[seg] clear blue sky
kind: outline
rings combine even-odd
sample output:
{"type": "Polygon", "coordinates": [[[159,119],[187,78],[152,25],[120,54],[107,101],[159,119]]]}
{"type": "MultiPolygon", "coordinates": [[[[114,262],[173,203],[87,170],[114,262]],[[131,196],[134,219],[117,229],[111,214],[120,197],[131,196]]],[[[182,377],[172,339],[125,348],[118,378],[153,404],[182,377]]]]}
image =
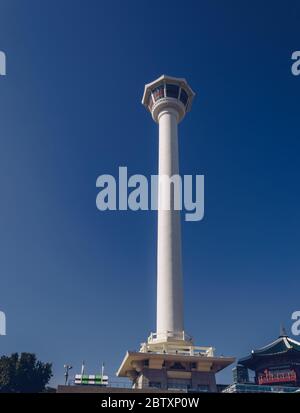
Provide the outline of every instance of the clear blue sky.
{"type": "MultiPolygon", "coordinates": [[[[299,28],[300,6],[298,1],[156,1],[0,0],[0,49],[7,53],[7,77],[0,77],[0,173],[1,191],[0,214],[0,307],[7,315],[7,337],[0,337],[0,352],[29,351],[54,364],[54,384],[63,382],[63,363],[72,363],[79,372],[82,358],[86,360],[88,372],[94,373],[105,360],[108,373],[113,376],[126,351],[137,348],[155,328],[156,216],[155,212],[99,212],[95,205],[97,176],[104,173],[116,174],[118,166],[128,166],[129,172],[149,175],[157,171],[157,127],[140,103],[144,85],[163,73],[186,78],[197,94],[192,110],[180,126],[180,160],[182,173],[205,174],[205,219],[200,222],[183,222],[183,245],[186,329],[200,345],[214,345],[219,354],[241,356],[275,338],[283,321],[290,332],[291,312],[300,309],[299,295],[300,199],[299,187],[300,173],[299,159],[300,145],[299,111],[300,77],[291,76],[291,53],[300,49],[299,28]]],[[[222,382],[232,381],[230,368],[218,378],[222,382]]]]}

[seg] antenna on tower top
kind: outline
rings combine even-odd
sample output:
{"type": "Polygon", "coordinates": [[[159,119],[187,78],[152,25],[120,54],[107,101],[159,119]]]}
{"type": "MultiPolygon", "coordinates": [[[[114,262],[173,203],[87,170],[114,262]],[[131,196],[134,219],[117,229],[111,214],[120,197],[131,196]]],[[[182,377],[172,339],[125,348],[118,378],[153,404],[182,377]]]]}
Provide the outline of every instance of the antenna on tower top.
{"type": "Polygon", "coordinates": [[[282,322],[280,325],[280,337],[287,337],[287,333],[285,328],[282,322]]]}

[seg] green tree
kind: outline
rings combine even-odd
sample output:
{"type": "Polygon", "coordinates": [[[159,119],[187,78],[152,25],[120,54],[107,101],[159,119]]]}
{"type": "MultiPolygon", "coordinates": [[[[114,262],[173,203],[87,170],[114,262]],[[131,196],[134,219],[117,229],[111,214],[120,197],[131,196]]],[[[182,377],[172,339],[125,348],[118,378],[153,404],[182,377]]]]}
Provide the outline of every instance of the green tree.
{"type": "Polygon", "coordinates": [[[47,384],[52,376],[52,365],[49,363],[44,363],[38,360],[37,359],[35,354],[29,353],[22,353],[20,354],[16,353],[9,356],[2,356],[0,359],[0,393],[36,393],[44,391],[47,384]]]}

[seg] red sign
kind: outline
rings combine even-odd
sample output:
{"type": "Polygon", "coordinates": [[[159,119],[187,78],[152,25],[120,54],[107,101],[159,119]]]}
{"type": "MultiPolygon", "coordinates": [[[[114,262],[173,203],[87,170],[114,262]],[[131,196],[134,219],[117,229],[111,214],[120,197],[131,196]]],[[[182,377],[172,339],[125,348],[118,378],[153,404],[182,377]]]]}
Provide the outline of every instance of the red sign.
{"type": "Polygon", "coordinates": [[[266,370],[265,370],[263,374],[259,375],[258,380],[259,385],[265,384],[278,383],[289,382],[293,382],[297,381],[297,377],[295,371],[293,370],[281,372],[273,372],[266,370]]]}

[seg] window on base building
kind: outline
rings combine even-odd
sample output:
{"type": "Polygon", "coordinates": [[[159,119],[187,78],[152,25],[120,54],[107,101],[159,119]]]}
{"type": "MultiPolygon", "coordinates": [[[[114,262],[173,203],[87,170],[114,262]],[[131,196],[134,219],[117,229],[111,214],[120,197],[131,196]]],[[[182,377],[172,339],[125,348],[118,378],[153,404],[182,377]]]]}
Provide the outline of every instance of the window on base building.
{"type": "Polygon", "coordinates": [[[160,382],[150,381],[149,383],[149,387],[154,388],[161,388],[161,384],[160,382]]]}
{"type": "Polygon", "coordinates": [[[201,385],[203,384],[197,386],[197,390],[200,392],[209,392],[209,385],[201,385]]]}
{"type": "Polygon", "coordinates": [[[191,388],[191,380],[189,379],[168,379],[168,389],[173,390],[187,390],[191,388]]]}
{"type": "Polygon", "coordinates": [[[175,362],[170,368],[170,369],[177,370],[185,370],[185,366],[184,366],[179,362],[175,362]]]}

